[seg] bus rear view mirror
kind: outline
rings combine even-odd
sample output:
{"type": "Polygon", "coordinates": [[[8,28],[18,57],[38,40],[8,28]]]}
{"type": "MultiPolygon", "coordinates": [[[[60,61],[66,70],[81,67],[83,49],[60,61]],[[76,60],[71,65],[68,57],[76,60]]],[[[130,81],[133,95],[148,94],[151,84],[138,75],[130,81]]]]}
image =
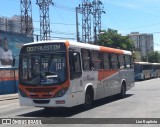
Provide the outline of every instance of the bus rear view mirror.
{"type": "Polygon", "coordinates": [[[73,53],[73,58],[74,62],[77,62],[78,57],[77,54],[78,53],[73,53]]]}

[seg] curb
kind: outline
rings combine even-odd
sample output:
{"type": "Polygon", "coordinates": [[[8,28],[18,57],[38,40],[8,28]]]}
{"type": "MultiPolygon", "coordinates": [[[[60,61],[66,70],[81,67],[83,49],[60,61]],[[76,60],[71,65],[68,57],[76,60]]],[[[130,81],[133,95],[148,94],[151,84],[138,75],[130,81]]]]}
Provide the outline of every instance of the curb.
{"type": "Polygon", "coordinates": [[[14,94],[12,94],[0,95],[0,101],[10,100],[17,99],[18,99],[18,93],[14,94]]]}

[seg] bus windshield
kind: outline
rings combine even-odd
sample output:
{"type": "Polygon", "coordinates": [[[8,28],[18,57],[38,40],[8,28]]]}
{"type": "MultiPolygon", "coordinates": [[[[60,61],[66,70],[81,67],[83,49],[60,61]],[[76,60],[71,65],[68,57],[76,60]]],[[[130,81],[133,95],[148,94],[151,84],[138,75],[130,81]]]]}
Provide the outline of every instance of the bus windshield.
{"type": "Polygon", "coordinates": [[[38,54],[22,55],[20,56],[21,60],[20,73],[21,76],[20,81],[27,85],[27,84],[38,85],[49,85],[58,84],[64,82],[66,78],[66,61],[65,54],[63,53],[58,53],[54,54],[38,54]]]}
{"type": "Polygon", "coordinates": [[[20,73],[19,71],[20,77],[20,83],[24,85],[34,85],[32,86],[39,85],[51,85],[49,86],[61,84],[65,81],[67,77],[66,70],[66,52],[64,51],[55,51],[57,52],[53,52],[33,53],[25,53],[20,55],[20,66],[19,64],[20,73]]]}
{"type": "Polygon", "coordinates": [[[142,69],[141,65],[137,64],[134,64],[134,69],[135,73],[141,73],[142,71],[142,69]]]}

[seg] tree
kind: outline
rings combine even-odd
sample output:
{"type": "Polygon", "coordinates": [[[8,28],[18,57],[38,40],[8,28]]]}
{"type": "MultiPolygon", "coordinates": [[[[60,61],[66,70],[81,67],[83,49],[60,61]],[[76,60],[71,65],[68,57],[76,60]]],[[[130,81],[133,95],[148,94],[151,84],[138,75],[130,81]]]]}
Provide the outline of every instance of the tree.
{"type": "Polygon", "coordinates": [[[141,54],[139,51],[134,51],[133,54],[133,59],[135,62],[139,62],[142,61],[141,54]]]}
{"type": "Polygon", "coordinates": [[[130,50],[133,51],[133,44],[132,40],[130,40],[128,36],[123,36],[120,34],[118,34],[117,30],[109,29],[107,31],[105,30],[101,31],[104,33],[102,34],[100,34],[98,38],[99,38],[97,42],[96,43],[97,45],[110,47],[114,48],[118,48],[126,50],[130,50]]]}
{"type": "Polygon", "coordinates": [[[160,53],[157,51],[153,51],[155,52],[150,52],[148,55],[148,62],[155,63],[160,63],[160,53]]]}

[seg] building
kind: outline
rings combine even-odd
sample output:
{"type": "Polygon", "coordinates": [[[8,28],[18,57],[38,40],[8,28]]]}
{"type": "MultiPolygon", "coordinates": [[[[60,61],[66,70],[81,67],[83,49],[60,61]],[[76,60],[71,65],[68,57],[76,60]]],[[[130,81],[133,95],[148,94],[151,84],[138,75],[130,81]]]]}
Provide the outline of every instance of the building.
{"type": "Polygon", "coordinates": [[[153,34],[142,33],[142,34],[138,32],[131,32],[133,33],[129,34],[130,39],[133,40],[134,44],[134,47],[135,51],[141,52],[140,53],[142,58],[143,57],[147,57],[150,52],[154,51],[154,47],[153,34]]]}
{"type": "MultiPolygon", "coordinates": [[[[21,28],[21,16],[16,15],[10,18],[4,17],[0,17],[0,30],[7,31],[8,32],[21,33],[25,33],[25,31],[22,31],[21,28]]],[[[33,35],[33,29],[30,33],[27,34],[32,35],[33,35]]],[[[31,24],[31,28],[33,28],[33,21],[31,24]]],[[[30,20],[32,21],[31,17],[30,20]]]]}
{"type": "Polygon", "coordinates": [[[7,18],[5,17],[0,17],[0,30],[5,30],[3,31],[7,30],[7,20],[6,22],[7,18]]]}

